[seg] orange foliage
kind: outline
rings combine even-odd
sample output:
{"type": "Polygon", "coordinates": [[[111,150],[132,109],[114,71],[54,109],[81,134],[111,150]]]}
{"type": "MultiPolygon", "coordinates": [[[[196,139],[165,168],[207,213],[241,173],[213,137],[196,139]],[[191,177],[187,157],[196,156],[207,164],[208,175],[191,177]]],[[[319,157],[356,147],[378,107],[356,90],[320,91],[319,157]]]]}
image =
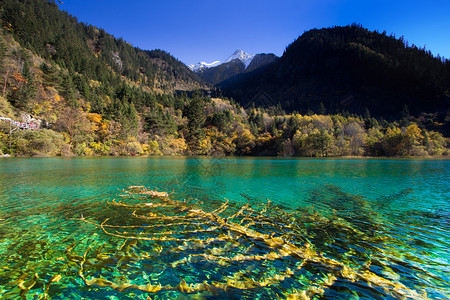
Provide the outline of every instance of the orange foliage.
{"type": "Polygon", "coordinates": [[[28,83],[28,79],[27,81],[22,75],[18,73],[14,73],[12,76],[17,82],[24,83],[28,83]]]}

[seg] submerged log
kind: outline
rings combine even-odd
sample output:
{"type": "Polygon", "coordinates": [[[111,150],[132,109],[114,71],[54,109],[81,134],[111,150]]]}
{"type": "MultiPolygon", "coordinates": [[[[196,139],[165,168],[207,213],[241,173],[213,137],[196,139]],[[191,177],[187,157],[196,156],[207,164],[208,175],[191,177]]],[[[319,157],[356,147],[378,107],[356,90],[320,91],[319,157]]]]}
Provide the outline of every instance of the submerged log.
{"type": "MultiPolygon", "coordinates": [[[[335,259],[325,256],[308,243],[299,244],[298,240],[307,240],[300,231],[286,233],[296,221],[291,218],[282,219],[274,204],[268,209],[270,202],[259,211],[253,209],[247,204],[238,208],[227,200],[216,209],[209,212],[200,207],[194,207],[183,201],[171,200],[168,193],[148,189],[142,186],[132,186],[122,192],[127,195],[119,196],[125,201],[129,195],[143,195],[153,198],[152,202],[134,204],[112,201],[107,203],[119,209],[133,209],[131,216],[134,222],[143,225],[110,224],[110,218],[99,223],[82,217],[82,221],[98,227],[106,234],[127,241],[134,241],[133,247],[138,247],[137,241],[144,243],[151,243],[161,256],[182,252],[186,249],[203,249],[206,253],[190,254],[177,261],[170,263],[168,267],[176,268],[183,265],[200,260],[226,268],[230,264],[252,263],[259,266],[271,262],[289,260],[293,263],[281,271],[256,279],[239,271],[218,281],[188,284],[183,278],[177,286],[156,284],[140,285],[122,281],[118,282],[96,277],[86,278],[87,268],[101,268],[102,264],[98,257],[110,257],[111,253],[106,254],[96,253],[96,257],[89,260],[87,256],[89,249],[82,256],[71,253],[73,247],[65,251],[69,261],[80,264],[79,275],[87,286],[106,287],[121,291],[133,289],[148,293],[156,293],[162,291],[177,291],[188,294],[206,291],[214,293],[225,292],[231,289],[242,290],[265,288],[281,283],[289,278],[296,278],[296,273],[309,266],[317,267],[326,273],[320,282],[313,281],[307,289],[295,290],[284,295],[289,299],[302,299],[324,294],[339,278],[349,282],[363,282],[370,287],[379,289],[388,296],[397,298],[426,299],[427,297],[407,287],[400,282],[384,278],[366,269],[357,269],[335,259]],[[223,255],[233,243],[237,243],[239,248],[246,248],[240,245],[239,238],[249,244],[246,250],[234,255],[223,255]],[[255,252],[250,251],[251,247],[258,248],[255,252]],[[226,245],[219,249],[221,243],[226,245]],[[168,243],[174,243],[169,248],[168,243]]],[[[146,251],[140,255],[121,250],[122,255],[119,261],[148,259],[149,255],[146,251]]],[[[333,227],[338,230],[342,224],[342,232],[358,232],[350,229],[348,223],[333,219],[333,227]]],[[[329,223],[329,219],[319,216],[308,216],[319,224],[329,223]]]]}

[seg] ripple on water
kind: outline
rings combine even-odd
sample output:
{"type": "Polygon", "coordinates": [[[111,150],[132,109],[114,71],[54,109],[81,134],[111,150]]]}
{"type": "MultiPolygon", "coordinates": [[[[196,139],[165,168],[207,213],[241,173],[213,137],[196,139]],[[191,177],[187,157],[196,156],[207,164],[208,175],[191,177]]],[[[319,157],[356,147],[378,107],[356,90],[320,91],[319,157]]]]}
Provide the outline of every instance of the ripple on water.
{"type": "MultiPolygon", "coordinates": [[[[274,276],[287,267],[294,271],[301,263],[290,256],[275,260],[260,261],[256,264],[247,262],[233,262],[225,266],[193,256],[204,253],[196,243],[140,242],[132,245],[122,239],[106,235],[101,228],[80,221],[81,216],[101,221],[119,213],[108,222],[133,222],[132,210],[121,211],[107,206],[106,201],[117,197],[118,189],[131,185],[147,185],[174,192],[174,197],[181,201],[198,198],[204,210],[214,210],[226,197],[235,203],[248,203],[256,210],[263,209],[269,198],[272,202],[271,213],[282,218],[256,229],[269,235],[273,226],[280,227],[290,224],[291,238],[300,248],[308,245],[316,251],[322,251],[325,257],[336,260],[361,272],[366,269],[383,278],[400,282],[410,289],[427,292],[430,298],[442,299],[449,298],[449,196],[449,162],[421,162],[369,160],[298,160],[252,159],[196,160],[192,158],[167,159],[16,159],[0,161],[0,297],[15,297],[6,295],[18,288],[10,283],[28,274],[25,282],[37,281],[27,294],[29,299],[40,296],[53,275],[64,274],[60,282],[50,284],[49,293],[56,299],[109,298],[134,299],[148,295],[137,291],[119,291],[106,287],[88,287],[78,275],[80,261],[67,262],[66,248],[75,244],[73,255],[82,255],[91,247],[87,255],[93,265],[99,262],[95,255],[105,253],[112,258],[96,271],[90,270],[89,276],[128,280],[139,284],[158,283],[177,285],[183,277],[188,283],[230,279],[242,270],[246,280],[261,280],[263,275],[274,276]],[[174,268],[167,267],[178,261],[189,258],[191,259],[174,268]],[[31,278],[35,272],[41,274],[41,281],[31,278]],[[132,259],[133,255],[146,256],[141,260],[132,259]],[[123,255],[127,250],[131,257],[126,259],[123,255]],[[294,231],[300,236],[292,237],[294,231]]],[[[295,271],[293,276],[264,289],[234,290],[219,294],[219,298],[246,297],[274,298],[313,288],[311,281],[324,282],[331,279],[323,277],[331,271],[313,262],[295,271]]],[[[378,289],[360,280],[354,282],[338,276],[331,286],[324,288],[324,298],[335,299],[363,297],[374,299],[390,298],[382,289],[378,289]]],[[[211,243],[214,254],[230,258],[247,253],[263,255],[272,250],[265,244],[234,236],[235,242],[211,243]],[[229,251],[219,253],[223,247],[229,251]]],[[[163,297],[179,297],[178,291],[159,294],[163,297]]],[[[129,230],[111,228],[112,233],[121,234],[129,230]]],[[[225,234],[230,234],[226,230],[216,229],[225,234]]],[[[206,234],[191,236],[205,238],[206,234]]]]}

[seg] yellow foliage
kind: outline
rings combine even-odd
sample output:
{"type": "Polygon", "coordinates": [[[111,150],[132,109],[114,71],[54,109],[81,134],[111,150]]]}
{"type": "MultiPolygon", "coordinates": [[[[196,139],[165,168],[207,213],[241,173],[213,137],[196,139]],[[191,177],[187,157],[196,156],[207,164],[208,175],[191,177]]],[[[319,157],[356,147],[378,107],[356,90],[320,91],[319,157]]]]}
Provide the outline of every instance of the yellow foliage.
{"type": "Polygon", "coordinates": [[[333,128],[333,122],[330,116],[322,115],[315,115],[315,114],[310,117],[315,128],[321,129],[330,130],[333,128]]]}
{"type": "Polygon", "coordinates": [[[99,88],[101,86],[101,82],[93,80],[90,80],[89,82],[89,86],[92,88],[99,88]]]}
{"type": "Polygon", "coordinates": [[[69,144],[71,139],[69,134],[67,132],[63,132],[64,142],[67,144],[69,144]]]}
{"type": "Polygon", "coordinates": [[[400,128],[396,127],[392,128],[388,127],[386,131],[385,136],[386,138],[390,138],[401,134],[401,132],[400,128]]]}
{"type": "Polygon", "coordinates": [[[110,149],[111,149],[109,145],[105,144],[103,144],[99,142],[97,147],[93,149],[95,149],[95,150],[103,155],[108,155],[110,153],[110,149]]]}
{"type": "Polygon", "coordinates": [[[310,124],[311,122],[312,124],[312,117],[310,116],[303,116],[299,114],[297,116],[296,114],[296,119],[300,125],[305,126],[306,124],[306,126],[310,124]]]}
{"type": "Polygon", "coordinates": [[[265,132],[256,139],[257,141],[257,143],[263,144],[269,142],[272,138],[273,140],[273,138],[270,133],[266,132],[265,132]]]}
{"type": "Polygon", "coordinates": [[[368,144],[373,144],[373,143],[381,141],[383,137],[383,135],[378,128],[370,128],[367,132],[367,136],[368,136],[367,140],[368,144]]]}
{"type": "Polygon", "coordinates": [[[90,121],[95,123],[97,124],[101,123],[102,119],[102,116],[100,114],[94,113],[89,113],[88,112],[87,117],[90,121]]]}
{"type": "Polygon", "coordinates": [[[103,96],[101,98],[102,104],[103,102],[106,106],[107,105],[111,103],[111,100],[109,96],[107,95],[103,96]]]}
{"type": "Polygon", "coordinates": [[[418,126],[417,124],[411,124],[413,125],[409,125],[405,130],[405,132],[406,136],[414,140],[415,140],[416,143],[420,143],[423,139],[424,137],[421,133],[422,131],[418,126]]]}
{"type": "Polygon", "coordinates": [[[92,126],[91,129],[92,131],[96,131],[102,128],[103,126],[102,121],[102,117],[100,114],[94,113],[88,113],[86,116],[88,120],[92,122],[92,126]]]}
{"type": "Polygon", "coordinates": [[[162,155],[162,154],[159,148],[160,148],[159,143],[156,141],[149,141],[148,144],[144,144],[143,147],[144,153],[150,155],[162,155]]]}
{"type": "Polygon", "coordinates": [[[94,152],[92,148],[87,147],[85,148],[84,149],[84,153],[86,156],[90,156],[94,155],[94,152]]]}
{"type": "Polygon", "coordinates": [[[214,137],[217,136],[218,132],[217,128],[213,127],[212,128],[208,128],[205,130],[205,134],[210,137],[214,137]]]}
{"type": "Polygon", "coordinates": [[[173,140],[170,146],[175,152],[180,153],[184,152],[187,148],[187,145],[184,138],[178,138],[174,140],[173,140]]]}
{"type": "Polygon", "coordinates": [[[84,108],[86,112],[89,112],[91,108],[91,104],[90,103],[86,103],[83,105],[83,109],[84,108]]]}
{"type": "Polygon", "coordinates": [[[131,139],[129,139],[127,144],[126,147],[127,154],[139,155],[143,153],[144,151],[140,143],[133,138],[131,139]]]}
{"type": "Polygon", "coordinates": [[[1,96],[0,97],[0,116],[4,117],[8,117],[10,118],[14,117],[13,110],[13,109],[11,105],[6,99],[1,96]]]}
{"type": "Polygon", "coordinates": [[[254,140],[255,138],[254,136],[249,129],[245,129],[241,132],[240,136],[241,138],[245,138],[250,140],[254,140]]]}
{"type": "Polygon", "coordinates": [[[199,141],[199,145],[202,154],[208,154],[212,146],[210,137],[207,137],[199,141]]]}

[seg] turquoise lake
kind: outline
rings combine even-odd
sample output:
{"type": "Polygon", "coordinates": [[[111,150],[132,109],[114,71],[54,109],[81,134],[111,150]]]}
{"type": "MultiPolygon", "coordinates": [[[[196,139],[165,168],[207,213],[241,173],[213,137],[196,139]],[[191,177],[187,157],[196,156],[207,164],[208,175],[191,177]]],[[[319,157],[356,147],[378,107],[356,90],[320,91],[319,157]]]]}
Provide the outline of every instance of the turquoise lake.
{"type": "Polygon", "coordinates": [[[450,160],[226,158],[173,157],[169,158],[18,158],[0,159],[0,299],[403,299],[450,299],[450,160]],[[150,190],[169,193],[169,197],[152,197],[150,190]]]}

